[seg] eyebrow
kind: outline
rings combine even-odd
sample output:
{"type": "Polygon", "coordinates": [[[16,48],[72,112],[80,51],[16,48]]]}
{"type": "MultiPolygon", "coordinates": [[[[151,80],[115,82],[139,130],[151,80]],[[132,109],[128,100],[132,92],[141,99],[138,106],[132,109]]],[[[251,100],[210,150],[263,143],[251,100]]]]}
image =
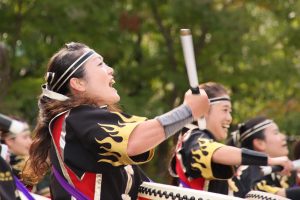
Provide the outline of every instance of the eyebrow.
{"type": "Polygon", "coordinates": [[[232,106],[227,104],[224,105],[223,103],[222,107],[227,107],[232,108],[232,106]]]}
{"type": "Polygon", "coordinates": [[[96,57],[92,59],[96,60],[100,60],[99,64],[102,64],[104,61],[103,57],[99,55],[96,57]]]}
{"type": "Polygon", "coordinates": [[[232,106],[228,105],[222,105],[223,108],[227,108],[232,110],[232,106]]]}

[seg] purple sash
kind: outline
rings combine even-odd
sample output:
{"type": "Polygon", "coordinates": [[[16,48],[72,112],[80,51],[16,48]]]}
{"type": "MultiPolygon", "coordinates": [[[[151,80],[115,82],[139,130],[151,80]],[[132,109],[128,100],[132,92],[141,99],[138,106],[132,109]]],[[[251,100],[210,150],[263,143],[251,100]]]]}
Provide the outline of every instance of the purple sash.
{"type": "Polygon", "coordinates": [[[179,181],[183,188],[192,188],[189,186],[184,182],[180,179],[179,180],[179,181]]]}
{"type": "Polygon", "coordinates": [[[14,178],[16,185],[19,190],[20,191],[25,195],[28,200],[34,200],[33,196],[29,193],[27,189],[19,180],[15,175],[14,178]]]}
{"type": "Polygon", "coordinates": [[[56,178],[60,184],[67,192],[78,200],[89,200],[88,197],[87,197],[82,193],[78,190],[77,190],[64,179],[59,173],[53,165],[52,164],[52,169],[54,174],[56,178]]]}

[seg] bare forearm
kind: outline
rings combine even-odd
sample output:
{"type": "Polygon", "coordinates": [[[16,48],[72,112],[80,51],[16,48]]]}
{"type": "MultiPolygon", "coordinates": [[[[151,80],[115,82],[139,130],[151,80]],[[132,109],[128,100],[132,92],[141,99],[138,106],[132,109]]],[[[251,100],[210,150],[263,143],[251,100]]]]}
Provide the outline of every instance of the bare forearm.
{"type": "Polygon", "coordinates": [[[229,146],[223,146],[215,151],[212,157],[212,161],[215,163],[227,165],[240,165],[241,163],[242,158],[241,157],[241,149],[235,147],[229,146]]]}
{"type": "Polygon", "coordinates": [[[145,152],[155,147],[163,141],[174,134],[181,129],[187,124],[192,122],[193,118],[196,119],[208,112],[209,107],[209,103],[208,98],[204,90],[198,95],[193,95],[190,91],[185,94],[184,103],[181,105],[166,113],[159,116],[154,119],[143,122],[138,125],[133,131],[130,136],[128,140],[127,152],[129,156],[137,155],[145,152]]]}
{"type": "Polygon", "coordinates": [[[262,166],[271,165],[280,165],[284,168],[282,172],[283,173],[287,175],[292,168],[292,166],[291,162],[286,156],[273,158],[269,157],[264,153],[250,150],[246,149],[240,149],[235,147],[227,146],[223,146],[215,151],[212,157],[212,161],[219,164],[230,165],[258,165],[262,166]]]}
{"type": "Polygon", "coordinates": [[[129,156],[133,156],[146,152],[155,147],[163,141],[165,140],[165,135],[164,130],[160,123],[155,119],[151,119],[140,124],[134,129],[129,138],[127,149],[127,152],[129,156]]]}

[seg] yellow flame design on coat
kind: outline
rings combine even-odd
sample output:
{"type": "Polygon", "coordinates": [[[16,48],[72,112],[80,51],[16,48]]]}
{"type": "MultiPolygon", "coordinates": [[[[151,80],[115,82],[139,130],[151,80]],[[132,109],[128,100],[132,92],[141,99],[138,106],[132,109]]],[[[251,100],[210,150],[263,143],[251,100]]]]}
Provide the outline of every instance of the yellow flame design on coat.
{"type": "Polygon", "coordinates": [[[229,189],[233,191],[234,192],[238,192],[239,190],[239,189],[236,185],[234,181],[232,179],[228,179],[227,183],[228,182],[229,189]]]}
{"type": "Polygon", "coordinates": [[[211,164],[212,160],[212,156],[215,150],[225,145],[213,141],[213,140],[201,138],[198,138],[199,149],[197,149],[191,150],[193,161],[191,165],[193,169],[199,171],[201,177],[202,177],[209,180],[215,178],[213,174],[211,164]]]}
{"type": "Polygon", "coordinates": [[[270,193],[275,194],[281,189],[280,187],[272,186],[267,184],[266,180],[264,180],[262,181],[257,183],[255,187],[253,188],[256,190],[258,190],[270,193]]]}
{"type": "Polygon", "coordinates": [[[103,162],[112,164],[113,166],[117,166],[135,163],[127,156],[127,149],[128,139],[131,133],[136,126],[141,122],[147,120],[144,117],[132,116],[128,118],[120,113],[116,112],[112,112],[120,118],[116,125],[112,124],[97,124],[107,133],[107,137],[100,140],[96,138],[96,142],[100,145],[101,153],[98,154],[102,157],[97,162],[103,162]],[[111,157],[117,158],[112,161],[111,157]]]}
{"type": "Polygon", "coordinates": [[[285,189],[289,188],[288,179],[288,177],[286,176],[282,176],[278,175],[278,177],[280,181],[280,185],[285,189]]]}

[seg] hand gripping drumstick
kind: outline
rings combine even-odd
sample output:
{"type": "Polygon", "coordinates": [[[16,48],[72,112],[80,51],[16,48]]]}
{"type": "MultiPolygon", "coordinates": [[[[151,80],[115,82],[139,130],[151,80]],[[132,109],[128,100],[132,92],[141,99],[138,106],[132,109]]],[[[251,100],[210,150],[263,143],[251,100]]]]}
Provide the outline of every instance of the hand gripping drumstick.
{"type": "MultiPolygon", "coordinates": [[[[265,166],[267,167],[263,167],[261,170],[261,171],[264,177],[265,176],[271,174],[273,172],[279,172],[284,169],[283,168],[282,166],[265,166]]],[[[293,168],[292,169],[292,170],[296,170],[300,169],[300,159],[292,161],[293,168]]]]}
{"type": "MultiPolygon", "coordinates": [[[[191,32],[189,29],[181,29],[180,31],[181,43],[182,45],[185,62],[188,75],[190,87],[191,87],[192,94],[200,94],[197,72],[196,68],[196,64],[195,60],[193,44],[191,32]]],[[[204,117],[201,117],[198,121],[199,130],[200,129],[202,130],[206,128],[206,123],[204,117]]]]}

